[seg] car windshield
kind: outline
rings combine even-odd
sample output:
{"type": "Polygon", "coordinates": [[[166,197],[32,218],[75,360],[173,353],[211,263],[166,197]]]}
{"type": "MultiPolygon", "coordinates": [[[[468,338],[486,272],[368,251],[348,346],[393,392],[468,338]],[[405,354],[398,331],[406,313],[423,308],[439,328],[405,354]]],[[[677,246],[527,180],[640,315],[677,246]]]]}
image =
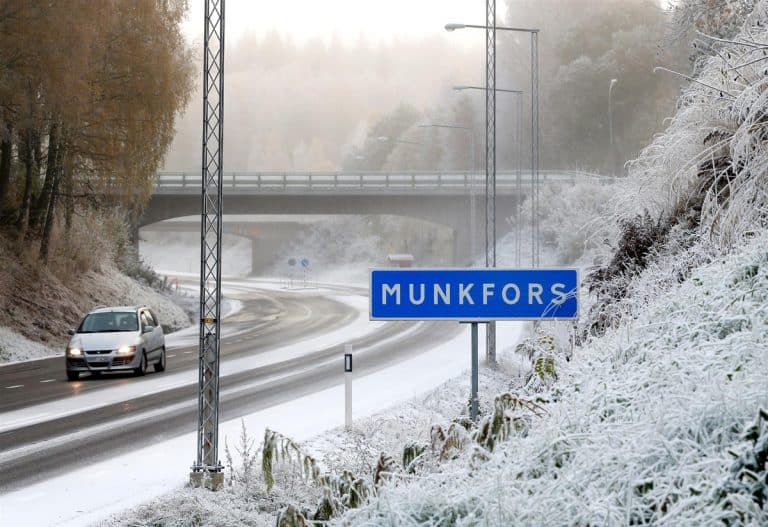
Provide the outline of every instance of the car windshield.
{"type": "Polygon", "coordinates": [[[94,313],[87,315],[78,328],[78,333],[120,332],[138,331],[138,320],[135,312],[104,312],[102,313],[94,313]]]}

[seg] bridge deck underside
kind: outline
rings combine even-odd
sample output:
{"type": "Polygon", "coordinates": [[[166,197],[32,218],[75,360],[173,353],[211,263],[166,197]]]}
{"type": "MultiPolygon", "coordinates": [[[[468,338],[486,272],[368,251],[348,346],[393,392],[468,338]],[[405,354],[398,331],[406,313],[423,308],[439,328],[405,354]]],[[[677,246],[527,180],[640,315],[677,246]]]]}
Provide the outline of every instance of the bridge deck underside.
{"type": "MultiPolygon", "coordinates": [[[[306,194],[284,195],[248,194],[225,194],[223,210],[226,215],[391,215],[413,218],[449,227],[454,231],[454,263],[465,263],[469,260],[472,223],[470,219],[471,197],[467,195],[434,193],[427,195],[326,195],[306,194]]],[[[198,214],[200,206],[200,195],[182,195],[154,194],[140,221],[141,226],[149,225],[164,220],[198,214]]],[[[497,196],[497,228],[500,237],[509,230],[509,223],[505,219],[514,215],[517,196],[509,195],[497,196]]],[[[477,247],[481,246],[484,239],[484,204],[482,195],[475,195],[475,210],[474,235],[477,247]]]]}

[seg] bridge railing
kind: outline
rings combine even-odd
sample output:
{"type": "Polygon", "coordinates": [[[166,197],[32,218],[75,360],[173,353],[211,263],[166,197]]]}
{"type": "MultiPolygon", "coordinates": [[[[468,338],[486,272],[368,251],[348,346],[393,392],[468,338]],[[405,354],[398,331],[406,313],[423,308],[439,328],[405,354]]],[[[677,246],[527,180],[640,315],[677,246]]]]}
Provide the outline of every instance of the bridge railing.
{"type": "MultiPolygon", "coordinates": [[[[224,172],[223,177],[223,188],[248,192],[303,191],[369,191],[382,192],[389,190],[396,191],[433,189],[434,190],[457,191],[464,189],[483,189],[485,182],[485,174],[480,172],[415,172],[401,173],[363,172],[359,173],[341,172],[224,172]]],[[[201,187],[201,174],[192,172],[165,172],[157,174],[156,189],[161,192],[198,192],[201,187]]],[[[542,184],[572,184],[585,179],[598,180],[607,183],[613,182],[614,178],[590,173],[573,171],[540,171],[539,176],[542,184]]],[[[497,173],[497,188],[506,189],[513,188],[517,183],[517,174],[510,172],[497,173]]],[[[530,185],[531,173],[523,173],[521,177],[524,184],[530,185]]]]}

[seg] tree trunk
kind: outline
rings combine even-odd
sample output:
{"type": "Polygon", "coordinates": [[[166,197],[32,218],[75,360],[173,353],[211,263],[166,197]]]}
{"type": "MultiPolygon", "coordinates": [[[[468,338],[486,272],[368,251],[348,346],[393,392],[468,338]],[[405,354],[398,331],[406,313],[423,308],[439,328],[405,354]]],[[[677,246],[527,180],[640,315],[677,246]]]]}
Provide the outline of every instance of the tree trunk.
{"type": "Polygon", "coordinates": [[[25,166],[25,180],[23,196],[16,222],[16,229],[19,233],[23,232],[26,225],[26,220],[31,198],[34,167],[34,157],[32,141],[32,128],[25,130],[25,139],[22,145],[20,145],[23,152],[22,159],[25,166]]]}
{"type": "Polygon", "coordinates": [[[67,168],[64,163],[62,166],[62,183],[64,187],[64,208],[65,230],[64,238],[66,243],[70,242],[72,227],[72,221],[74,213],[74,188],[71,170],[67,168]]]}
{"type": "Polygon", "coordinates": [[[44,213],[49,206],[51,192],[54,184],[55,174],[60,168],[57,162],[57,155],[59,148],[58,123],[54,122],[51,126],[49,132],[49,138],[46,165],[46,171],[45,180],[39,196],[33,202],[30,209],[29,224],[31,229],[38,229],[39,225],[44,213]]]}
{"type": "Polygon", "coordinates": [[[12,125],[9,123],[4,125],[6,128],[0,140],[0,216],[2,215],[3,209],[6,202],[6,195],[8,192],[10,182],[12,147],[12,125]]]}
{"type": "Polygon", "coordinates": [[[58,196],[58,190],[61,177],[60,157],[59,157],[56,169],[53,174],[53,181],[49,195],[49,201],[42,236],[40,251],[40,256],[44,264],[47,265],[49,260],[49,250],[51,234],[55,216],[55,207],[58,196]]]}

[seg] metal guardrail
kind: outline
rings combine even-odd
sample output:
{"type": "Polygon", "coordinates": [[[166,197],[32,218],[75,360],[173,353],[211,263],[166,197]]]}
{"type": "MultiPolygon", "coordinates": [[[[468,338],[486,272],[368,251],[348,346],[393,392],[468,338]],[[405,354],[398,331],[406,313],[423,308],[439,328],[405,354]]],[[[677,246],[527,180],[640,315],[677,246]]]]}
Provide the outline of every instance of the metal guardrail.
{"type": "MultiPolygon", "coordinates": [[[[481,191],[484,187],[485,173],[449,172],[423,172],[393,173],[371,172],[366,173],[332,172],[224,172],[222,189],[242,193],[340,193],[369,193],[408,192],[417,193],[425,191],[462,192],[470,189],[481,191]]],[[[201,174],[189,172],[164,172],[157,175],[155,192],[162,194],[186,194],[199,193],[201,188],[201,174]]],[[[545,184],[572,184],[587,178],[610,184],[614,182],[614,177],[576,171],[539,171],[540,183],[545,184]]],[[[516,173],[497,173],[497,191],[508,193],[516,188],[516,173]]],[[[523,189],[530,185],[530,173],[522,173],[523,189]]]]}

